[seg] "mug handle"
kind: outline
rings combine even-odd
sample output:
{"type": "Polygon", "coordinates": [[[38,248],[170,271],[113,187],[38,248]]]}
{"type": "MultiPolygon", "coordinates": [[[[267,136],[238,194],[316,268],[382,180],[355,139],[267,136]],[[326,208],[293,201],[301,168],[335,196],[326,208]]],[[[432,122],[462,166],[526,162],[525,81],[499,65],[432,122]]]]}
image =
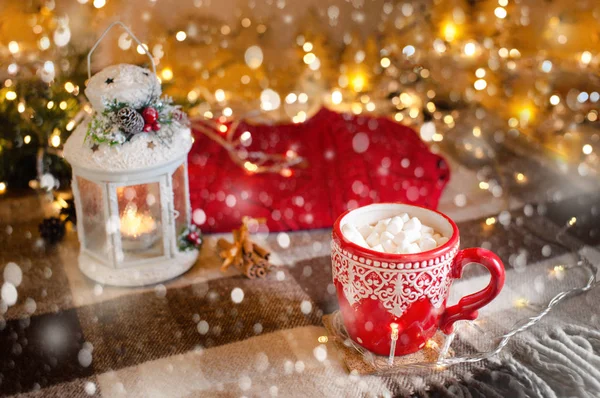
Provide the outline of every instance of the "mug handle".
{"type": "Polygon", "coordinates": [[[499,257],[490,251],[482,248],[470,248],[459,251],[455,258],[453,264],[450,276],[454,279],[461,278],[464,266],[470,263],[478,263],[485,267],[491,274],[491,278],[488,286],[479,291],[464,297],[455,305],[447,308],[441,317],[440,328],[444,333],[448,334],[453,331],[453,325],[456,321],[463,320],[473,320],[477,318],[478,314],[478,310],[490,302],[498,295],[504,284],[505,278],[505,271],[504,266],[499,257]]]}

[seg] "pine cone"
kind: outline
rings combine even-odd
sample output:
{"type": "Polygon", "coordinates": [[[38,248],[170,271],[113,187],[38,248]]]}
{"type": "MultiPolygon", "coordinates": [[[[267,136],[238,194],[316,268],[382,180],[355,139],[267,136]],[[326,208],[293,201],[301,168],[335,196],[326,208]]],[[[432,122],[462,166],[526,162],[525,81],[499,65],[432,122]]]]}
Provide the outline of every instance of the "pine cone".
{"type": "Polygon", "coordinates": [[[129,107],[125,107],[120,109],[117,113],[117,119],[120,129],[126,133],[131,134],[136,134],[142,132],[144,127],[144,119],[142,115],[134,109],[129,107]]]}
{"type": "Polygon", "coordinates": [[[65,234],[65,226],[63,222],[58,218],[54,217],[50,217],[43,220],[39,225],[39,231],[41,236],[47,243],[51,244],[55,244],[62,240],[65,234]]]}

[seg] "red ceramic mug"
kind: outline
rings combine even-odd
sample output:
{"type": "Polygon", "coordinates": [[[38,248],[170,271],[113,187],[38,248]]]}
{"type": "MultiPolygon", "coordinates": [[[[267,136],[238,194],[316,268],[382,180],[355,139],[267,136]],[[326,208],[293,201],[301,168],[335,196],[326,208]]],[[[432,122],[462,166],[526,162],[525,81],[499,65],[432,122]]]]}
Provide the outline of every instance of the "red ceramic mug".
{"type": "Polygon", "coordinates": [[[386,355],[390,353],[392,329],[397,329],[396,355],[406,355],[420,350],[438,329],[449,334],[457,320],[474,320],[477,316],[477,310],[487,304],[499,294],[505,279],[504,265],[494,253],[482,248],[459,249],[459,232],[455,223],[444,214],[418,206],[395,203],[383,203],[370,205],[346,212],[337,219],[333,227],[332,256],[333,278],[344,324],[351,338],[362,346],[375,354],[386,355]],[[348,222],[358,227],[398,215],[403,213],[419,218],[422,222],[449,238],[448,242],[432,250],[413,254],[391,254],[374,251],[351,242],[342,235],[341,228],[348,222]],[[446,307],[450,286],[453,280],[461,277],[463,267],[470,263],[480,263],[491,273],[491,279],[487,287],[480,291],[464,297],[454,306],[446,307]]]}

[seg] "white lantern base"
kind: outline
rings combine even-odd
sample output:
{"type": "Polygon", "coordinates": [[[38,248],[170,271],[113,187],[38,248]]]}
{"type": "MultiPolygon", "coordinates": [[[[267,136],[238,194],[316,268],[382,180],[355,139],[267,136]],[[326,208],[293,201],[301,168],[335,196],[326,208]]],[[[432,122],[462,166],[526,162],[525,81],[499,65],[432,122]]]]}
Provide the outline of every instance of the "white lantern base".
{"type": "Polygon", "coordinates": [[[127,268],[112,268],[105,265],[84,252],[79,254],[79,268],[89,278],[100,283],[115,286],[135,287],[154,284],[172,279],[182,274],[190,269],[194,264],[198,257],[198,250],[192,250],[183,252],[177,252],[174,258],[166,260],[162,259],[155,262],[147,262],[142,265],[126,267],[127,268]]]}

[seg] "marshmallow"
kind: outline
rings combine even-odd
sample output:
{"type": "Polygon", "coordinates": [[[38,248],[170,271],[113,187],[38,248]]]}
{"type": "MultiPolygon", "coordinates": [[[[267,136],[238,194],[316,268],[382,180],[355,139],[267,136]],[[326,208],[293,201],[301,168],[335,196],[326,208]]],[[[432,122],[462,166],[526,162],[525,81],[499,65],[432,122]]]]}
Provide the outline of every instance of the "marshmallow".
{"type": "Polygon", "coordinates": [[[410,231],[402,231],[397,234],[396,235],[393,240],[397,245],[401,244],[404,240],[408,243],[412,243],[420,239],[421,235],[419,231],[417,230],[414,230],[410,231]]]}
{"type": "Polygon", "coordinates": [[[374,229],[374,227],[370,225],[365,225],[359,228],[358,229],[358,230],[363,237],[364,238],[366,239],[373,231],[374,229]]]}
{"type": "Polygon", "coordinates": [[[408,254],[418,253],[422,251],[421,250],[418,244],[414,243],[411,243],[408,247],[407,251],[405,252],[408,254]]]}
{"type": "Polygon", "coordinates": [[[345,224],[342,228],[342,232],[344,236],[352,242],[362,247],[368,248],[369,246],[363,237],[360,233],[356,228],[356,227],[350,224],[345,224]]]}
{"type": "Polygon", "coordinates": [[[401,231],[402,231],[403,225],[404,225],[404,221],[400,217],[396,216],[391,219],[387,226],[387,232],[391,233],[391,234],[395,235],[401,231]]]}
{"type": "Polygon", "coordinates": [[[419,244],[421,251],[426,251],[431,250],[437,247],[437,241],[430,237],[424,237],[420,239],[419,244]]]}
{"type": "Polygon", "coordinates": [[[395,253],[397,249],[395,244],[391,241],[393,240],[387,240],[383,242],[382,245],[384,249],[387,253],[395,253]]]}
{"type": "Polygon", "coordinates": [[[382,242],[386,240],[393,240],[395,236],[389,232],[385,231],[384,232],[380,234],[380,241],[382,242]]]}
{"type": "Polygon", "coordinates": [[[415,217],[414,217],[409,220],[410,221],[405,222],[403,227],[403,231],[420,231],[422,225],[419,219],[415,217]]]}
{"type": "Polygon", "coordinates": [[[442,237],[440,238],[436,241],[438,246],[440,246],[448,242],[449,238],[446,237],[442,237]]]}
{"type": "Polygon", "coordinates": [[[441,237],[441,235],[437,233],[436,233],[432,236],[436,241],[437,242],[441,237]]]}
{"type": "Polygon", "coordinates": [[[386,231],[388,223],[389,223],[391,219],[389,218],[387,219],[386,219],[378,221],[378,222],[375,227],[375,231],[379,233],[386,231]]]}
{"type": "Polygon", "coordinates": [[[366,239],[367,244],[373,248],[373,247],[379,245],[380,241],[380,239],[379,234],[375,231],[373,231],[366,239]]]}
{"type": "Polygon", "coordinates": [[[429,233],[422,233],[421,231],[421,238],[427,237],[432,238],[434,237],[429,233]]]}
{"type": "Polygon", "coordinates": [[[409,246],[411,245],[411,244],[405,241],[402,241],[397,247],[396,253],[400,254],[404,254],[408,253],[409,246]]]}
{"type": "Polygon", "coordinates": [[[409,222],[410,217],[407,213],[404,213],[399,216],[405,224],[408,220],[409,222]]]}
{"type": "Polygon", "coordinates": [[[385,252],[385,250],[381,244],[379,244],[371,248],[372,250],[380,252],[385,252]]]}
{"type": "Polygon", "coordinates": [[[434,229],[428,226],[422,225],[421,229],[421,233],[430,235],[434,234],[434,229]]]}

